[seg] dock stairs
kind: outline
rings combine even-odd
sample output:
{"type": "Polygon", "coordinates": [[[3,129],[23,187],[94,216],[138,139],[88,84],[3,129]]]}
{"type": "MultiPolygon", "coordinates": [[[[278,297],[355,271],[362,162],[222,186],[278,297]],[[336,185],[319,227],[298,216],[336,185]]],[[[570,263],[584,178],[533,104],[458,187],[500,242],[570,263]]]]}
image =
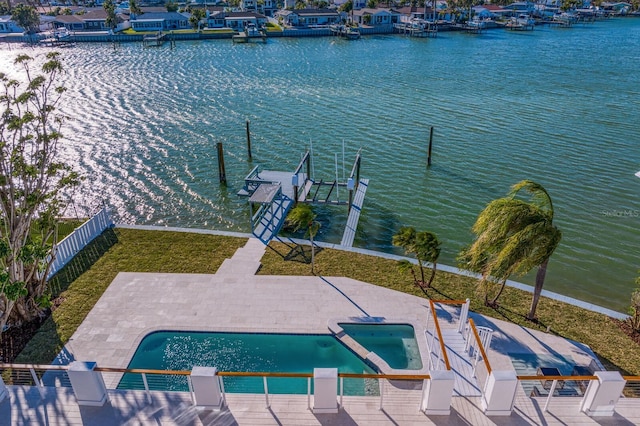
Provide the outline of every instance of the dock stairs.
{"type": "Polygon", "coordinates": [[[245,245],[237,250],[231,258],[225,259],[217,271],[216,274],[235,276],[242,275],[255,275],[261,265],[260,261],[266,250],[266,246],[259,240],[255,238],[249,238],[245,245]]]}

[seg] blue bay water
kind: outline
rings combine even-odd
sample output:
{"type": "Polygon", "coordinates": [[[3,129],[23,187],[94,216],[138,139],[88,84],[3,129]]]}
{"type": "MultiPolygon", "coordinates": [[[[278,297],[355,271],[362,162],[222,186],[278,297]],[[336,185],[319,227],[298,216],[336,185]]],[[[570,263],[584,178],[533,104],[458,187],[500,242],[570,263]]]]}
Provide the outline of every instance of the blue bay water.
{"type": "MultiPolygon", "coordinates": [[[[551,260],[544,288],[621,311],[626,309],[640,262],[640,179],[633,176],[640,168],[638,120],[640,87],[637,79],[640,62],[640,19],[610,19],[570,29],[537,28],[532,32],[490,31],[479,36],[443,32],[435,39],[414,39],[401,36],[372,36],[349,42],[332,38],[270,39],[267,44],[232,44],[230,40],[179,42],[175,47],[145,48],[140,44],[83,44],[61,51],[68,71],[64,79],[69,90],[60,109],[71,118],[65,125],[64,156],[87,178],[67,215],[84,214],[104,202],[113,208],[118,222],[241,231],[250,230],[247,200],[236,196],[246,173],[256,165],[273,170],[294,170],[303,152],[313,143],[315,178],[334,180],[337,152],[339,175],[343,175],[342,148],[344,142],[347,174],[357,150],[363,148],[362,177],[371,178],[355,246],[392,252],[391,237],[403,224],[435,232],[443,242],[441,263],[454,264],[458,251],[473,238],[469,228],[486,203],[507,193],[511,185],[525,178],[539,182],[551,193],[563,241],[551,260]],[[224,143],[228,186],[218,183],[215,143],[224,143]],[[425,167],[430,125],[435,127],[433,166],[425,167]],[[250,119],[254,161],[247,161],[245,131],[245,120],[250,119]]],[[[346,218],[345,209],[324,208],[320,210],[322,241],[339,242],[346,218]]],[[[38,56],[46,50],[1,45],[0,67],[13,73],[11,61],[19,51],[38,56]]],[[[531,283],[530,276],[515,279],[531,283]]]]}

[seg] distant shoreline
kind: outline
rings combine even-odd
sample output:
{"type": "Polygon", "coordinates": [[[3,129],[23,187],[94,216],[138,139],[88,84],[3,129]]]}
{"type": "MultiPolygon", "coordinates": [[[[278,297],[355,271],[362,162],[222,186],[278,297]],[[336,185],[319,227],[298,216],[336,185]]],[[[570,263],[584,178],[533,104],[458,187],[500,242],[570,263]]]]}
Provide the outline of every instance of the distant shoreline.
{"type": "MultiPolygon", "coordinates": [[[[106,31],[95,32],[87,31],[79,31],[74,33],[64,40],[56,41],[55,46],[63,46],[75,43],[119,43],[142,42],[145,36],[152,32],[142,32],[138,34],[110,34],[106,31]]],[[[221,39],[231,39],[238,32],[227,29],[212,29],[199,31],[174,33],[165,31],[161,33],[175,41],[212,40],[221,39]]],[[[336,37],[329,27],[325,28],[287,28],[280,31],[267,30],[267,38],[336,37]]],[[[0,43],[17,43],[38,44],[51,36],[46,32],[27,35],[15,33],[0,34],[0,43]]],[[[384,26],[362,26],[358,28],[362,36],[371,35],[395,35],[409,37],[395,29],[391,24],[384,26]]],[[[463,24],[449,24],[438,28],[436,32],[464,32],[468,30],[463,24]]],[[[482,32],[491,31],[506,31],[504,26],[482,28],[482,32]]],[[[540,21],[535,25],[539,26],[550,25],[548,21],[540,21]]],[[[637,15],[622,15],[615,18],[633,18],[637,15]]],[[[601,20],[609,20],[614,18],[607,18],[601,20]]]]}

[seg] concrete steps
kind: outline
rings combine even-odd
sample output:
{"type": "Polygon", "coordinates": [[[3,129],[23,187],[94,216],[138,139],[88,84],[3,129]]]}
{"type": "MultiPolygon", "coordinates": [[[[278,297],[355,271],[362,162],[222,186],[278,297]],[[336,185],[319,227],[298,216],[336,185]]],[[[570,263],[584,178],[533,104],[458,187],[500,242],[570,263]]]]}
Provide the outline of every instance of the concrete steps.
{"type": "Polygon", "coordinates": [[[245,245],[237,250],[232,257],[224,260],[216,273],[218,275],[229,275],[233,276],[244,275],[255,275],[261,265],[260,261],[266,250],[266,246],[256,238],[250,238],[245,245]]]}

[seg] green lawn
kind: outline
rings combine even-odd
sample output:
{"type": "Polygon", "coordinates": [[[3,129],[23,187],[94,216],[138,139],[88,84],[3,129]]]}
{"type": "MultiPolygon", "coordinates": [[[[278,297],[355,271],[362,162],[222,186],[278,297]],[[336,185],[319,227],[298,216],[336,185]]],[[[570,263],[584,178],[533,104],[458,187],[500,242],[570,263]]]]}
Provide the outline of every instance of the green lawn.
{"type": "MultiPolygon", "coordinates": [[[[236,249],[244,245],[247,239],[197,234],[134,230],[117,228],[105,233],[84,250],[51,282],[64,300],[17,359],[19,363],[49,363],[75,331],[118,272],[215,273],[224,259],[232,256],[236,249]]],[[[501,307],[495,310],[484,306],[482,296],[476,292],[474,279],[438,271],[433,290],[428,290],[428,297],[435,299],[471,299],[471,310],[493,317],[551,333],[587,344],[595,351],[608,368],[616,368],[625,374],[640,375],[640,347],[624,334],[609,317],[542,297],[538,308],[539,324],[533,324],[524,318],[530,304],[530,294],[508,287],[500,299],[501,307]]],[[[345,276],[422,297],[427,296],[412,283],[410,274],[399,272],[395,261],[375,257],[323,248],[316,256],[316,273],[328,276],[345,276]]],[[[289,255],[290,249],[282,244],[272,244],[273,248],[292,260],[287,260],[272,250],[268,250],[263,258],[260,274],[299,275],[310,275],[308,246],[305,255],[289,255]]]]}

